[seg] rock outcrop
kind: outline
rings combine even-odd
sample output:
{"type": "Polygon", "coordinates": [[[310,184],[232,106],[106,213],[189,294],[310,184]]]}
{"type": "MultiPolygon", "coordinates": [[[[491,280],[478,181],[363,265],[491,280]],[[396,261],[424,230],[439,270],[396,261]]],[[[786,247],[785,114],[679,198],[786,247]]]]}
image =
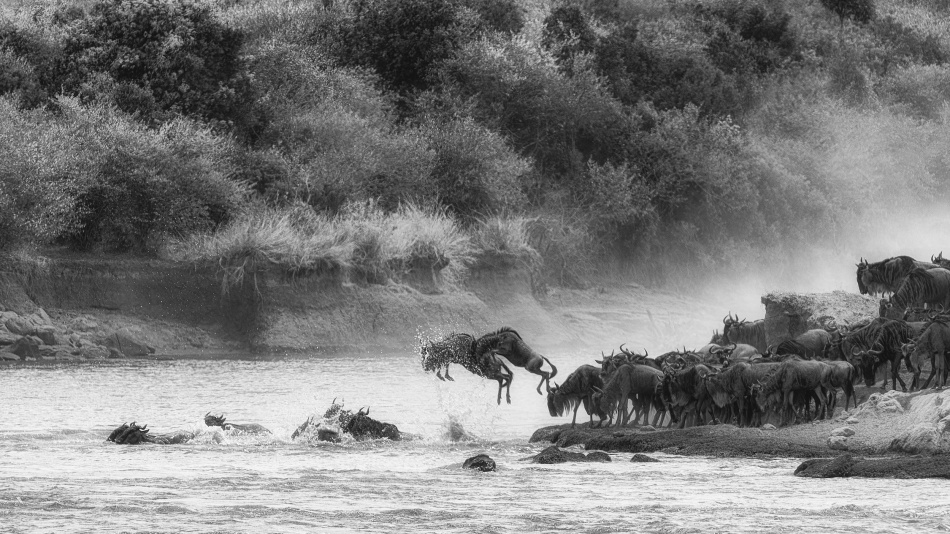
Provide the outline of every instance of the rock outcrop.
{"type": "Polygon", "coordinates": [[[496,471],[496,464],[494,460],[486,454],[479,454],[465,460],[462,466],[463,468],[486,472],[496,471]]]}
{"type": "Polygon", "coordinates": [[[870,297],[839,290],[828,293],[809,293],[771,292],[761,297],[761,301],[765,306],[765,322],[767,343],[773,344],[793,338],[810,329],[819,328],[828,329],[852,324],[878,316],[879,300],[870,297]]]}

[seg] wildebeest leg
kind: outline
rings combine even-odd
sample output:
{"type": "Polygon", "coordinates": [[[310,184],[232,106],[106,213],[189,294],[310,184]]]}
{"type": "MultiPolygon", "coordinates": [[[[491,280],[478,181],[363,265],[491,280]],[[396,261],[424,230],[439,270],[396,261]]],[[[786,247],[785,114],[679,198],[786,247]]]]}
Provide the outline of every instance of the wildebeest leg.
{"type": "MultiPolygon", "coordinates": [[[[937,368],[938,364],[937,359],[941,356],[936,353],[931,353],[931,370],[929,375],[921,389],[927,389],[931,381],[937,373],[937,368]]],[[[937,387],[935,382],[935,388],[937,387]]]]}
{"type": "Polygon", "coordinates": [[[896,390],[896,384],[898,381],[901,385],[903,392],[907,392],[907,388],[905,383],[899,375],[899,371],[901,359],[899,356],[895,356],[891,362],[892,389],[896,390]]]}
{"type": "Polygon", "coordinates": [[[449,363],[445,364],[445,379],[450,381],[454,381],[454,377],[453,379],[449,374],[449,363]]]}
{"type": "MultiPolygon", "coordinates": [[[[581,404],[581,402],[575,402],[574,404],[574,408],[572,422],[572,427],[573,429],[576,425],[576,416],[579,408],[581,404]]],[[[585,408],[586,410],[586,399],[584,399],[585,408]]]]}

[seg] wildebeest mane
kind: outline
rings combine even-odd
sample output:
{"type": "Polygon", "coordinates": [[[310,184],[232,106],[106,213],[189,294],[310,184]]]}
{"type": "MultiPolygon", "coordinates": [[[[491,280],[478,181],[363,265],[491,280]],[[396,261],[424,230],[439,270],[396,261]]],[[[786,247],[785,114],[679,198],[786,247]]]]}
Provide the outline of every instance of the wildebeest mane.
{"type": "Polygon", "coordinates": [[[937,266],[926,262],[920,262],[909,256],[897,256],[877,262],[860,264],[858,270],[859,288],[862,294],[875,294],[894,293],[911,271],[917,268],[931,268],[937,266]],[[863,279],[866,274],[867,280],[863,279]]]}

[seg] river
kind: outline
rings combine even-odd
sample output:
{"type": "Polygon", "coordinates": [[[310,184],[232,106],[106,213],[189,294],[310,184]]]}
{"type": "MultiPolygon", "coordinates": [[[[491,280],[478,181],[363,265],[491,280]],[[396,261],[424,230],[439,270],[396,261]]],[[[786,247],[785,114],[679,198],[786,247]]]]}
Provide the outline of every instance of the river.
{"type": "MultiPolygon", "coordinates": [[[[799,479],[791,475],[799,460],[714,459],[656,454],[661,463],[629,463],[630,454],[612,454],[612,463],[535,465],[521,460],[544,448],[527,440],[537,427],[569,421],[549,417],[534,376],[516,368],[511,405],[495,405],[496,385],[452,368],[457,382],[441,382],[421,371],[416,355],[402,354],[354,354],[305,358],[149,361],[139,360],[0,366],[0,532],[15,532],[435,532],[920,532],[950,529],[947,482],[934,480],[799,479]],[[406,442],[299,443],[289,440],[293,430],[311,414],[324,412],[336,396],[352,410],[369,405],[372,415],[418,437],[406,442]],[[104,439],[115,426],[135,420],[161,433],[184,429],[201,432],[193,441],[180,445],[116,445],[104,439]],[[259,423],[274,431],[272,436],[237,436],[208,429],[201,420],[206,412],[223,413],[233,423],[259,423]],[[494,474],[461,470],[461,461],[483,451],[499,464],[494,474]],[[443,436],[451,418],[480,440],[455,444],[443,436]]],[[[588,358],[570,354],[551,354],[563,377],[588,358]]]]}

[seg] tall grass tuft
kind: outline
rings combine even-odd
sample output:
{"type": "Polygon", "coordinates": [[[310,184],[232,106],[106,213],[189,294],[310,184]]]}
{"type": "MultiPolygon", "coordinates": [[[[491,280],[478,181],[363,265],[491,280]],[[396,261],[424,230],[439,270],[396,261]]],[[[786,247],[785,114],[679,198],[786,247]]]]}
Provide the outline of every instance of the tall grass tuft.
{"type": "Polygon", "coordinates": [[[373,202],[347,205],[339,215],[332,217],[314,212],[309,206],[301,205],[280,209],[257,207],[235,217],[234,221],[214,232],[199,234],[178,242],[170,250],[171,257],[178,260],[218,266],[224,294],[251,281],[257,289],[258,274],[272,270],[295,276],[325,273],[356,277],[371,283],[384,283],[401,278],[413,269],[428,268],[441,273],[447,282],[459,281],[472,261],[472,245],[470,239],[452,217],[443,210],[429,209],[410,204],[401,206],[395,212],[386,213],[373,202]]]}
{"type": "Polygon", "coordinates": [[[477,266],[490,268],[523,266],[530,268],[537,266],[541,263],[541,257],[537,250],[530,245],[529,226],[534,220],[524,217],[500,216],[492,216],[487,218],[479,219],[473,230],[473,240],[476,250],[477,266]]]}

